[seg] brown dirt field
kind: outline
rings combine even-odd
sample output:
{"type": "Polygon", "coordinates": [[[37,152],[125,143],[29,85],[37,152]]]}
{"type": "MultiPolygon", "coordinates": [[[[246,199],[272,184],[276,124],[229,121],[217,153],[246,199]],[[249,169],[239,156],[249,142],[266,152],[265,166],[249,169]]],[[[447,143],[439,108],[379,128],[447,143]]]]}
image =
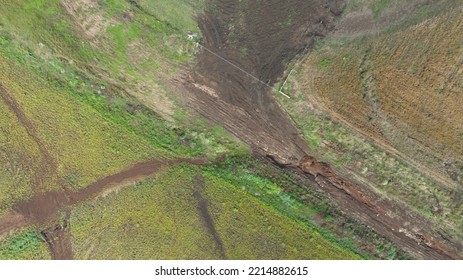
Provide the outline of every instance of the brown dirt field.
{"type": "Polygon", "coordinates": [[[299,136],[299,132],[274,99],[275,92],[269,88],[280,76],[291,59],[301,52],[310,48],[317,36],[322,36],[334,27],[334,16],[324,1],[266,1],[265,3],[252,1],[240,3],[228,0],[221,0],[212,2],[213,10],[200,17],[199,22],[204,38],[202,44],[210,50],[258,78],[261,82],[207,51],[201,51],[195,71],[188,76],[184,84],[190,94],[190,101],[187,105],[191,107],[211,121],[219,123],[240,139],[253,147],[270,156],[282,164],[296,163],[307,151],[307,147],[299,136]]]}
{"type": "Polygon", "coordinates": [[[303,67],[303,76],[311,76],[302,87],[311,88],[310,95],[327,111],[335,118],[349,124],[391,151],[445,185],[460,188],[463,182],[463,127],[462,123],[463,113],[461,107],[463,82],[463,41],[460,35],[462,29],[461,4],[450,5],[451,1],[442,1],[444,6],[448,4],[447,10],[422,22],[392,33],[387,33],[369,37],[355,45],[349,46],[338,51],[325,51],[322,56],[331,58],[332,64],[324,70],[317,69],[316,78],[312,78],[315,66],[322,57],[314,56],[308,59],[303,67]],[[350,57],[348,62],[342,57],[350,57]]]}
{"type": "Polygon", "coordinates": [[[0,218],[0,238],[2,238],[2,236],[7,235],[14,231],[15,229],[26,226],[29,224],[27,219],[25,216],[15,212],[12,212],[0,218]]]}
{"type": "MultiPolygon", "coordinates": [[[[388,197],[406,203],[418,205],[434,205],[429,216],[436,221],[434,231],[445,232],[443,238],[452,237],[461,256],[462,198],[463,148],[463,111],[461,111],[463,71],[462,63],[463,59],[461,30],[463,21],[461,16],[462,6],[460,1],[441,1],[440,6],[429,7],[430,16],[403,23],[392,30],[334,47],[329,44],[309,55],[302,64],[298,88],[306,94],[312,105],[328,113],[331,119],[346,125],[375,143],[379,147],[416,169],[416,173],[432,179],[435,183],[423,185],[431,195],[424,199],[418,199],[403,188],[397,189],[398,195],[385,192],[388,197]],[[319,62],[329,58],[330,65],[321,67],[319,62]]],[[[355,170],[352,165],[346,169],[355,170]]],[[[368,181],[372,178],[363,178],[368,181]]]]}
{"type": "Polygon", "coordinates": [[[238,138],[252,147],[254,151],[272,160],[279,166],[299,167],[304,173],[314,177],[314,186],[329,194],[335,205],[353,217],[358,219],[409,252],[417,258],[424,259],[441,259],[462,258],[462,245],[448,236],[432,231],[432,223],[422,216],[411,214],[410,210],[397,201],[387,200],[370,188],[356,182],[342,178],[328,165],[308,156],[310,149],[286,113],[281,110],[274,97],[275,93],[261,82],[273,85],[282,74],[290,61],[298,54],[312,47],[316,38],[327,34],[334,29],[334,7],[329,8],[326,1],[275,1],[240,3],[229,0],[212,1],[214,7],[198,20],[204,37],[202,44],[208,49],[203,49],[194,70],[180,80],[184,86],[177,85],[190,99],[185,104],[212,122],[220,124],[238,138]],[[254,76],[239,70],[236,65],[254,76]],[[224,60],[230,61],[234,66],[224,60]]]}

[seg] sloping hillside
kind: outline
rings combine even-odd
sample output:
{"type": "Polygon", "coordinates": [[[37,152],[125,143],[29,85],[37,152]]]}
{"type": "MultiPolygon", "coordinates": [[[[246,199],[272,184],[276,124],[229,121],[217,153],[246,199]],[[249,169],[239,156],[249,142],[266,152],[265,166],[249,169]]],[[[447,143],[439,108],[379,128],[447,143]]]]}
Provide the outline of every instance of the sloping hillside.
{"type": "MultiPolygon", "coordinates": [[[[462,112],[461,108],[463,72],[462,64],[463,38],[462,5],[457,1],[440,1],[431,4],[420,1],[409,1],[406,8],[393,1],[379,1],[370,3],[370,8],[352,2],[338,23],[339,29],[331,35],[318,41],[314,50],[297,64],[284,90],[291,93],[293,100],[282,100],[286,109],[303,131],[305,137],[319,158],[335,167],[337,171],[370,188],[389,200],[396,201],[411,208],[411,212],[419,213],[434,221],[433,229],[461,242],[463,229],[462,176],[462,112]],[[374,15],[374,6],[384,2],[383,12],[374,15]]],[[[414,234],[426,232],[417,227],[414,234]]]]}
{"type": "Polygon", "coordinates": [[[457,259],[463,257],[463,167],[462,84],[463,8],[460,1],[341,0],[285,1],[186,0],[162,1],[134,0],[62,0],[0,1],[0,258],[44,259],[193,258],[270,259],[304,258],[457,259]]]}
{"type": "Polygon", "coordinates": [[[276,184],[261,175],[250,173],[240,181],[219,178],[230,172],[219,164],[230,157],[236,158],[235,166],[241,168],[243,163],[250,159],[249,149],[222,129],[178,107],[178,93],[172,92],[171,79],[186,68],[197,50],[185,36],[188,31],[199,31],[193,15],[201,12],[202,1],[192,4],[185,1],[36,1],[2,1],[0,11],[0,167],[0,258],[16,259],[109,258],[251,258],[249,248],[263,248],[252,258],[359,258],[348,248],[344,248],[327,233],[321,234],[311,225],[291,214],[297,201],[279,199],[288,195],[276,184]],[[277,203],[270,205],[245,188],[264,191],[269,184],[275,191],[269,193],[277,203]],[[121,248],[133,247],[131,253],[109,246],[117,239],[121,248]],[[182,168],[164,169],[157,173],[163,165],[182,164],[182,168]],[[151,229],[157,229],[164,239],[156,239],[151,229]],[[169,241],[169,250],[155,250],[169,241]],[[192,246],[199,246],[189,255],[184,255],[192,246]],[[197,164],[206,165],[202,170],[192,166],[197,164]],[[277,242],[281,249],[271,252],[277,242]],[[126,240],[118,239],[121,234],[128,236],[126,240]],[[196,182],[196,175],[206,179],[196,182]],[[284,204],[288,209],[283,212],[280,206],[284,204]],[[211,252],[201,253],[208,246],[211,252]],[[152,247],[146,246],[147,241],[153,242],[152,247]],[[232,218],[237,224],[227,223],[232,218]],[[152,216],[154,210],[159,216],[152,216]]]}

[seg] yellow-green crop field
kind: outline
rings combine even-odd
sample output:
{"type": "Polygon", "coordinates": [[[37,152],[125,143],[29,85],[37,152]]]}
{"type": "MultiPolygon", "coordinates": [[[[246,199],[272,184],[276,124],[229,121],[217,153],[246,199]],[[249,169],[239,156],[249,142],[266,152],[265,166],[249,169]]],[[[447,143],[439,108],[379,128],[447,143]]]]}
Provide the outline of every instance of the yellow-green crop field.
{"type": "Polygon", "coordinates": [[[156,178],[143,181],[104,198],[84,203],[73,210],[71,218],[71,231],[73,238],[73,250],[77,259],[215,259],[224,257],[231,259],[356,259],[358,256],[328,241],[318,233],[306,225],[292,220],[238,188],[199,167],[181,165],[164,170],[156,178]],[[214,224],[215,234],[211,233],[199,208],[196,191],[207,204],[207,210],[214,224]],[[204,177],[204,189],[194,180],[197,176],[204,177]],[[220,239],[221,245],[216,242],[214,236],[220,239]]]}

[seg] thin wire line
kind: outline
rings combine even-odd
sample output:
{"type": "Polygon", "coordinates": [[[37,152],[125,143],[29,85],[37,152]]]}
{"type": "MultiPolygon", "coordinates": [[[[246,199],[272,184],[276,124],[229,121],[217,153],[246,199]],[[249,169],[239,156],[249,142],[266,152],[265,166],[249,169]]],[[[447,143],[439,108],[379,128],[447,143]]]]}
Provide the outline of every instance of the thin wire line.
{"type": "Polygon", "coordinates": [[[280,90],[280,91],[277,90],[261,80],[245,70],[228,60],[216,53],[199,43],[196,43],[197,46],[201,46],[201,47],[217,57],[233,66],[239,70],[243,72],[251,77],[257,81],[272,89],[274,91],[279,93],[288,98],[290,98],[291,97],[287,95],[280,90]]]}

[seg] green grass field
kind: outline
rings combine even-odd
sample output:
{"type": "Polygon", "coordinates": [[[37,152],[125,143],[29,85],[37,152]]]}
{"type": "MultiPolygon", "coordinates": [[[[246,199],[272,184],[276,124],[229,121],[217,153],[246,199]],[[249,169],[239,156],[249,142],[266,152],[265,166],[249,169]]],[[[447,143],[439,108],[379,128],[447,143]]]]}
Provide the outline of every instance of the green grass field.
{"type": "Polygon", "coordinates": [[[322,238],[320,234],[302,223],[293,221],[250,195],[239,186],[235,186],[202,168],[183,165],[165,170],[155,179],[147,180],[96,201],[85,203],[75,208],[71,216],[72,232],[74,239],[73,248],[78,259],[118,259],[134,258],[139,259],[215,259],[221,257],[219,250],[198,209],[198,203],[194,194],[197,190],[207,202],[207,208],[214,223],[216,231],[222,242],[226,257],[232,259],[352,259],[359,257],[322,238]],[[194,178],[199,175],[203,176],[205,184],[203,189],[194,182],[194,178]]]}
{"type": "MultiPolygon", "coordinates": [[[[30,176],[44,178],[41,191],[60,188],[58,181],[62,179],[71,187],[77,189],[85,187],[99,178],[118,171],[136,162],[164,154],[148,141],[129,132],[106,120],[91,107],[69,95],[66,91],[47,86],[45,81],[22,69],[17,65],[0,57],[0,75],[2,85],[14,99],[32,127],[27,129],[33,130],[44,149],[49,153],[56,163],[55,168],[49,168],[41,174],[35,174],[41,170],[38,166],[48,164],[40,153],[36,139],[31,138],[26,131],[26,125],[20,123],[11,110],[2,110],[2,114],[8,118],[2,120],[2,126],[9,126],[3,130],[2,136],[9,138],[6,144],[12,148],[4,148],[3,166],[12,166],[8,169],[17,169],[18,173],[12,176],[0,187],[12,189],[14,185],[17,191],[2,190],[2,194],[9,194],[10,200],[15,193],[27,194],[22,186],[21,181],[27,182],[30,176]],[[25,170],[32,169],[26,174],[20,174],[25,170]],[[16,157],[16,162],[8,159],[16,157]]],[[[1,206],[11,205],[11,201],[3,199],[1,206]]]]}

